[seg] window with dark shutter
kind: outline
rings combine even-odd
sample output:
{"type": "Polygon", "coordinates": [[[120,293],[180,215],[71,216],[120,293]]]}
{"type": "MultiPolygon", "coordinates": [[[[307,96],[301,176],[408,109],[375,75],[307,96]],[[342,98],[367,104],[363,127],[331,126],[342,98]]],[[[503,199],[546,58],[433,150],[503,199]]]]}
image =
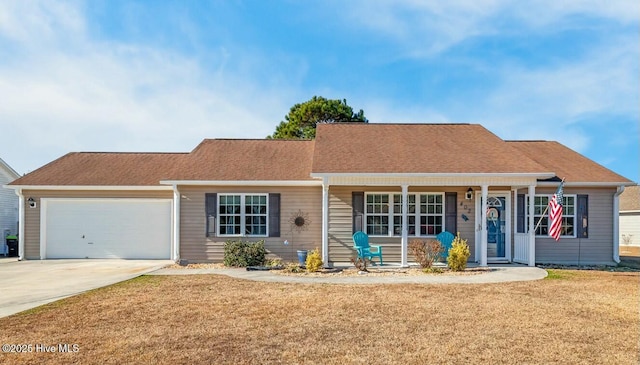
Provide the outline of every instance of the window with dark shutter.
{"type": "Polygon", "coordinates": [[[352,192],[352,201],[353,221],[353,225],[352,227],[353,233],[364,230],[364,192],[352,192]]]}
{"type": "Polygon", "coordinates": [[[516,223],[517,233],[526,233],[525,222],[525,213],[527,208],[526,205],[525,194],[518,194],[516,198],[517,200],[517,210],[516,214],[517,214],[516,218],[517,222],[516,223]]]}
{"type": "Polygon", "coordinates": [[[450,232],[456,235],[457,231],[457,192],[446,192],[445,195],[445,230],[450,232]]]}
{"type": "Polygon", "coordinates": [[[205,202],[206,236],[209,237],[215,235],[216,224],[215,219],[216,221],[217,209],[217,193],[205,193],[205,202]]]}
{"type": "Polygon", "coordinates": [[[269,196],[269,237],[280,237],[280,197],[281,197],[279,193],[270,193],[269,196]]]}
{"type": "Polygon", "coordinates": [[[577,232],[577,238],[588,238],[588,195],[577,195],[577,200],[578,204],[577,209],[577,220],[576,224],[577,232]]]}

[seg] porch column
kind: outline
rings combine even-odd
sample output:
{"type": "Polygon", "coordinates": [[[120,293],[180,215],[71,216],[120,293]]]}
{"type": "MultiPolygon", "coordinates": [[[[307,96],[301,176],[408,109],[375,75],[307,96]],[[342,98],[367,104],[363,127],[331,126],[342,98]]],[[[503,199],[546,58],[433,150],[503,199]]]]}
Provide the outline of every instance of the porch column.
{"type": "Polygon", "coordinates": [[[481,210],[481,229],[480,252],[480,258],[479,262],[480,266],[487,266],[487,248],[488,244],[487,237],[487,209],[488,189],[488,185],[482,185],[481,188],[482,199],[481,210]]]}
{"type": "Polygon", "coordinates": [[[528,266],[535,266],[535,221],[534,217],[535,197],[535,185],[530,185],[528,188],[529,203],[528,210],[529,221],[528,223],[529,241],[528,250],[529,248],[528,261],[528,266]]]}
{"type": "Polygon", "coordinates": [[[329,247],[328,243],[329,215],[329,186],[328,179],[324,177],[322,188],[323,192],[322,199],[322,258],[324,266],[327,267],[329,266],[329,247]]]}
{"type": "Polygon", "coordinates": [[[173,248],[171,256],[171,260],[178,261],[180,258],[180,211],[181,195],[178,189],[177,185],[173,185],[173,242],[173,248]]]}
{"type": "Polygon", "coordinates": [[[402,267],[408,267],[407,253],[408,249],[408,185],[402,185],[402,221],[402,227],[401,250],[401,263],[402,267]]]}

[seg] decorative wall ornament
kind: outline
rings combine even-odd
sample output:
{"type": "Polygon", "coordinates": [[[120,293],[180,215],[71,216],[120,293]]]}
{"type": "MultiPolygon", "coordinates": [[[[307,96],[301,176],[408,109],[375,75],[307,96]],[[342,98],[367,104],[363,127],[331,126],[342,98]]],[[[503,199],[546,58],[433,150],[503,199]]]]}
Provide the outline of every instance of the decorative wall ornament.
{"type": "Polygon", "coordinates": [[[308,229],[308,226],[311,222],[309,218],[307,213],[303,212],[301,209],[291,215],[289,219],[289,223],[292,231],[296,230],[299,233],[308,229]]]}

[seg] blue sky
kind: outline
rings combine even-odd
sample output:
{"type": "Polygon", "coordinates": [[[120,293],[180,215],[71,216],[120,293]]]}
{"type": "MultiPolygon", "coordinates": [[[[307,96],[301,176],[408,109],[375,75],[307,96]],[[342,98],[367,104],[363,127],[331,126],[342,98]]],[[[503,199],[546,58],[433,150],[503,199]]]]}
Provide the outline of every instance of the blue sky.
{"type": "Polygon", "coordinates": [[[27,173],[71,151],[190,151],[204,138],[262,138],[271,133],[293,105],[317,95],[346,100],[355,110],[363,109],[370,122],[437,123],[445,122],[480,123],[503,139],[554,139],[634,181],[640,180],[640,1],[553,0],[522,2],[492,0],[460,1],[377,0],[323,1],[42,1],[4,0],[0,6],[0,157],[20,173],[27,173]]]}

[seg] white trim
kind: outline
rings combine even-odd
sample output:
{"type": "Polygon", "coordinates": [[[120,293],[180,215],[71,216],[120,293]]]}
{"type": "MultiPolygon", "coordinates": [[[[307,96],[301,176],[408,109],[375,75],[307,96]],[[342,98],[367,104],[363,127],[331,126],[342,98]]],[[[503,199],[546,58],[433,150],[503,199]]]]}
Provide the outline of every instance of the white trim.
{"type": "MultiPolygon", "coordinates": [[[[41,198],[40,201],[41,202],[40,207],[40,260],[46,260],[46,242],[47,212],[48,200],[50,200],[46,198],[41,198]]],[[[59,198],[55,200],[60,200],[59,198]]]]}
{"type": "MultiPolygon", "coordinates": [[[[408,185],[401,185],[402,195],[402,206],[401,211],[402,215],[401,236],[401,267],[408,267],[407,253],[408,251],[408,185]]],[[[442,210],[444,214],[445,208],[445,200],[443,196],[442,210]]],[[[444,231],[444,224],[446,219],[445,215],[442,222],[443,229],[444,231]]],[[[416,222],[416,226],[418,226],[420,222],[416,222]]],[[[416,200],[416,205],[420,203],[416,200]]],[[[416,206],[416,211],[420,210],[416,206]]]]}
{"type": "MultiPolygon", "coordinates": [[[[505,228],[504,257],[489,257],[487,252],[488,248],[488,238],[485,250],[485,255],[476,250],[478,257],[486,256],[487,263],[496,263],[511,262],[512,260],[511,252],[512,240],[512,229],[513,223],[511,197],[512,199],[511,191],[503,190],[492,190],[487,192],[487,203],[489,198],[496,197],[501,197],[505,199],[504,215],[505,223],[505,228]]],[[[476,219],[482,219],[479,214],[482,210],[481,201],[481,195],[476,193],[476,219]]],[[[483,241],[481,236],[477,241],[478,242],[483,241]]],[[[488,204],[484,209],[484,210],[488,209],[488,204]]]]}
{"type": "Polygon", "coordinates": [[[25,256],[24,251],[24,247],[25,217],[25,201],[23,193],[22,195],[22,190],[18,189],[15,192],[19,199],[19,203],[18,208],[19,212],[18,231],[18,247],[19,255],[18,260],[23,260],[25,256]]]}
{"type": "MultiPolygon", "coordinates": [[[[216,225],[216,237],[256,237],[265,238],[269,237],[269,213],[270,215],[269,206],[269,193],[230,193],[227,192],[223,193],[217,193],[217,205],[216,210],[217,214],[216,225]],[[265,206],[266,206],[265,221],[265,235],[246,234],[246,214],[245,210],[246,204],[246,196],[264,196],[266,201],[265,206]],[[222,196],[240,196],[240,228],[241,234],[221,234],[220,226],[221,218],[220,206],[222,196]]],[[[254,214],[250,214],[250,216],[257,216],[254,214]]],[[[236,216],[236,214],[232,214],[231,216],[236,216]]],[[[262,217],[262,214],[257,215],[262,217]]]]}
{"type": "Polygon", "coordinates": [[[542,173],[312,173],[309,175],[313,178],[336,177],[413,177],[527,177],[525,178],[538,177],[540,178],[545,177],[549,178],[551,177],[555,177],[555,173],[549,172],[542,173]]]}
{"type": "Polygon", "coordinates": [[[487,267],[487,249],[488,245],[487,228],[487,220],[486,216],[488,195],[488,185],[481,185],[481,198],[480,221],[480,230],[481,234],[480,241],[480,256],[479,265],[483,267],[487,267]]]}
{"type": "Polygon", "coordinates": [[[640,213],[640,210],[620,210],[619,213],[640,213]]]}
{"type": "MultiPolygon", "coordinates": [[[[529,245],[529,253],[528,257],[529,259],[528,266],[535,266],[535,250],[536,242],[535,229],[535,224],[534,219],[530,219],[528,223],[529,245]]],[[[530,217],[534,217],[535,210],[534,199],[529,199],[528,212],[530,217]]],[[[531,184],[528,188],[528,195],[535,197],[535,192],[536,186],[531,184]]],[[[525,205],[527,200],[525,196],[525,205]]]]}
{"type": "Polygon", "coordinates": [[[177,187],[174,184],[173,188],[174,192],[173,199],[173,218],[172,216],[173,223],[173,231],[172,254],[171,259],[174,261],[178,261],[180,258],[180,223],[181,195],[177,187]]]}
{"type": "Polygon", "coordinates": [[[121,186],[99,185],[71,185],[67,186],[55,185],[4,185],[3,187],[11,189],[37,191],[44,190],[61,190],[65,191],[72,190],[79,190],[86,191],[90,190],[103,191],[107,191],[111,190],[116,191],[171,191],[173,190],[172,186],[121,186]]]}
{"type": "Polygon", "coordinates": [[[229,185],[238,186],[322,186],[323,182],[322,180],[161,180],[159,184],[166,185],[179,185],[202,186],[231,186],[229,185]]]}
{"type": "Polygon", "coordinates": [[[325,267],[329,267],[329,245],[328,241],[329,219],[329,188],[328,179],[324,178],[322,188],[323,189],[322,200],[322,257],[325,267]]]}
{"type": "MultiPolygon", "coordinates": [[[[607,187],[628,186],[634,186],[637,184],[634,182],[566,182],[565,180],[564,185],[566,187],[607,187]]],[[[559,183],[558,181],[539,181],[537,185],[540,187],[557,187],[559,183]]]]}
{"type": "Polygon", "coordinates": [[[624,186],[619,186],[613,198],[613,258],[614,262],[618,263],[620,262],[619,251],[619,238],[620,234],[619,230],[619,197],[625,190],[624,186]]]}

